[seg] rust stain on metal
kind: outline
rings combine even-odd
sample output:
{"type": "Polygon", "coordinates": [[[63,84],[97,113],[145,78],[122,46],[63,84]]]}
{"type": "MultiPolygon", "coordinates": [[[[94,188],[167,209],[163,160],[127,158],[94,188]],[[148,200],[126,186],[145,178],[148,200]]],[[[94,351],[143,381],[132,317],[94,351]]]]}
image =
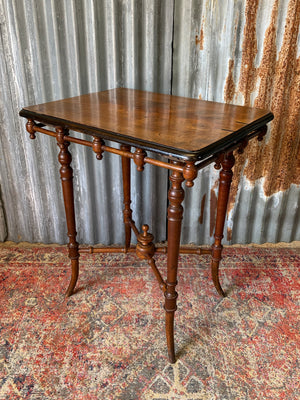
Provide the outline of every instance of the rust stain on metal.
{"type": "Polygon", "coordinates": [[[256,26],[257,13],[259,4],[259,0],[247,0],[246,5],[245,12],[246,18],[244,30],[244,37],[242,49],[242,63],[240,75],[239,86],[239,90],[244,96],[245,101],[245,105],[250,105],[250,96],[255,87],[256,70],[255,65],[255,58],[257,54],[256,26]]]}
{"type": "MultiPolygon", "coordinates": [[[[276,38],[276,30],[278,14],[278,0],[275,0],[272,11],[271,20],[269,26],[266,31],[264,41],[264,49],[262,59],[257,74],[260,79],[260,84],[257,97],[255,100],[254,105],[259,108],[270,108],[272,103],[272,97],[274,93],[274,87],[276,84],[277,55],[276,38]]],[[[272,124],[272,138],[266,146],[266,139],[260,144],[255,141],[250,144],[246,152],[248,162],[245,171],[247,178],[254,184],[255,180],[265,176],[265,163],[269,168],[273,162],[271,155],[270,143],[278,133],[278,128],[274,128],[277,124],[275,114],[275,120],[272,124]]]]}
{"type": "Polygon", "coordinates": [[[232,229],[229,227],[227,227],[227,241],[231,241],[232,237],[232,229]]]}
{"type": "Polygon", "coordinates": [[[224,99],[226,103],[231,103],[233,99],[235,92],[235,83],[233,77],[234,60],[232,59],[229,60],[229,65],[228,67],[229,71],[227,76],[225,85],[224,90],[224,99]]]}
{"type": "Polygon", "coordinates": [[[214,189],[212,188],[210,192],[210,236],[213,236],[215,227],[216,214],[217,206],[217,197],[214,189]]]}
{"type": "Polygon", "coordinates": [[[276,65],[275,78],[271,107],[275,117],[272,127],[270,142],[266,146],[269,156],[268,162],[264,163],[264,176],[266,176],[265,187],[265,191],[268,195],[280,190],[287,190],[292,183],[300,184],[300,170],[296,171],[296,166],[299,161],[299,145],[300,135],[299,131],[300,103],[300,80],[299,78],[300,70],[299,66],[300,62],[297,58],[297,40],[299,32],[300,18],[300,2],[296,0],[290,0],[287,13],[285,30],[282,45],[276,65]]]}
{"type": "MultiPolygon", "coordinates": [[[[270,125],[270,133],[267,139],[259,143],[255,139],[250,142],[244,154],[237,157],[237,162],[234,168],[234,175],[228,207],[229,212],[233,207],[242,172],[250,182],[254,184],[256,180],[264,177],[264,194],[269,196],[279,191],[287,190],[292,183],[300,184],[300,85],[300,59],[297,55],[297,40],[299,32],[300,18],[300,1],[290,0],[288,6],[283,39],[279,54],[276,47],[279,0],[274,1],[270,22],[265,34],[263,48],[263,53],[260,65],[256,70],[254,62],[257,54],[256,31],[258,0],[248,0],[246,4],[246,21],[245,25],[242,55],[242,64],[238,89],[244,95],[245,105],[253,105],[259,108],[271,109],[274,115],[274,119],[270,125]],[[257,86],[259,82],[258,93],[254,105],[250,103],[251,95],[257,86]]],[[[233,97],[232,92],[224,90],[225,101],[230,102],[233,97]]],[[[230,80],[230,71],[227,79],[230,80]]]]}
{"type": "Polygon", "coordinates": [[[197,47],[199,45],[200,50],[203,50],[204,48],[204,37],[203,24],[203,20],[201,26],[200,34],[199,36],[197,35],[196,34],[195,41],[197,47]]]}
{"type": "Polygon", "coordinates": [[[285,187],[289,180],[295,184],[300,184],[300,57],[298,57],[296,64],[295,73],[291,84],[290,99],[290,105],[292,105],[289,110],[289,113],[286,130],[288,134],[287,133],[286,140],[286,146],[288,150],[284,155],[285,159],[281,160],[282,164],[285,164],[289,167],[285,170],[291,172],[290,178],[287,176],[283,178],[283,183],[285,187]]]}
{"type": "Polygon", "coordinates": [[[201,211],[199,219],[199,223],[202,224],[203,224],[204,216],[205,204],[206,198],[206,194],[204,194],[201,201],[201,211]]]}
{"type": "MultiPolygon", "coordinates": [[[[250,105],[250,97],[251,93],[255,88],[256,69],[255,66],[255,58],[257,54],[256,25],[257,15],[259,0],[247,0],[245,10],[246,17],[243,35],[244,35],[242,49],[242,60],[238,89],[244,96],[244,105],[250,105]]],[[[232,210],[238,190],[241,175],[244,168],[246,158],[245,153],[238,156],[233,171],[234,172],[228,204],[228,213],[232,210]]],[[[233,99],[234,94],[231,95],[233,99]]]]}
{"type": "Polygon", "coordinates": [[[258,92],[258,96],[256,97],[254,106],[259,108],[264,107],[267,105],[269,106],[271,102],[272,95],[273,89],[273,84],[276,71],[276,59],[277,55],[276,36],[276,30],[278,14],[278,0],[275,0],[272,11],[270,23],[267,29],[265,34],[263,46],[264,49],[261,62],[258,71],[257,75],[260,79],[260,84],[258,92]]]}
{"type": "Polygon", "coordinates": [[[247,153],[248,163],[245,169],[245,175],[252,183],[261,177],[265,177],[264,186],[264,191],[267,197],[279,191],[286,191],[292,183],[300,184],[300,176],[295,167],[299,161],[299,144],[300,136],[299,132],[300,102],[300,62],[297,58],[297,40],[299,32],[300,16],[300,2],[296,0],[290,0],[288,7],[285,28],[282,45],[278,55],[278,60],[271,53],[276,51],[276,30],[271,26],[276,24],[278,13],[278,0],[274,3],[271,23],[266,33],[264,47],[264,53],[258,74],[261,78],[259,93],[254,103],[255,107],[270,108],[274,114],[274,120],[271,125],[271,134],[269,139],[260,146],[256,143],[251,145],[247,153]]]}

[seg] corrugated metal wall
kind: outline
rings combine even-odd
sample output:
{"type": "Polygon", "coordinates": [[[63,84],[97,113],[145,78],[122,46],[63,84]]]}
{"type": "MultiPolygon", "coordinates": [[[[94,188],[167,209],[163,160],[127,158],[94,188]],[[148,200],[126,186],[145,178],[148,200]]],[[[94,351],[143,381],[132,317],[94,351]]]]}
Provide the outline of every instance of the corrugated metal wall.
{"type": "MultiPolygon", "coordinates": [[[[172,94],[271,109],[275,116],[265,141],[260,145],[255,141],[249,145],[243,156],[238,156],[232,188],[224,243],[258,243],[299,240],[300,236],[300,131],[300,74],[299,41],[300,1],[296,0],[227,0],[221,1],[181,0],[175,2],[175,23],[172,94]]],[[[217,174],[212,167],[203,171],[195,190],[188,194],[186,201],[186,208],[190,209],[191,220],[185,219],[184,228],[184,240],[188,242],[193,241],[195,237],[202,237],[205,243],[210,243],[213,230],[216,206],[217,174]],[[199,224],[200,211],[198,206],[202,203],[207,206],[199,224]]]]}
{"type": "MultiPolygon", "coordinates": [[[[58,150],[54,139],[38,136],[35,141],[29,140],[24,128],[25,120],[18,117],[18,112],[22,106],[85,93],[123,86],[167,93],[171,91],[173,9],[173,0],[129,1],[58,0],[52,1],[35,0],[22,1],[2,0],[1,19],[2,48],[1,79],[5,88],[1,93],[1,112],[3,120],[1,139],[1,185],[9,240],[37,242],[65,242],[66,230],[57,159],[58,150]]],[[[106,154],[102,163],[96,160],[90,149],[72,145],[77,215],[78,240],[82,242],[121,243],[123,239],[122,218],[122,207],[120,160],[118,156],[106,154]]],[[[167,181],[167,172],[146,166],[143,176],[132,170],[134,216],[138,224],[147,220],[159,241],[165,238],[165,225],[152,223],[166,214],[166,196],[158,196],[167,181]],[[153,183],[151,191],[148,183],[153,183]]]]}
{"type": "MultiPolygon", "coordinates": [[[[66,231],[57,160],[57,147],[54,139],[38,136],[35,141],[30,141],[24,127],[24,120],[18,117],[18,111],[23,106],[120,86],[135,88],[218,101],[270,107],[276,116],[264,145],[251,145],[237,163],[227,223],[227,242],[238,243],[300,240],[299,194],[300,190],[299,139],[299,35],[300,1],[294,0],[225,0],[221,2],[216,0],[113,0],[0,0],[1,57],[0,62],[1,163],[0,240],[40,242],[66,242],[66,231]]],[[[77,215],[78,240],[85,243],[119,243],[123,241],[120,161],[117,156],[106,154],[103,161],[99,162],[90,154],[91,150],[72,145],[77,215]]],[[[165,239],[165,223],[167,196],[167,172],[148,165],[142,175],[132,168],[134,218],[138,224],[148,223],[158,242],[165,239]]],[[[217,173],[213,168],[207,168],[201,174],[192,190],[187,190],[182,242],[211,243],[216,205],[217,173]]]]}

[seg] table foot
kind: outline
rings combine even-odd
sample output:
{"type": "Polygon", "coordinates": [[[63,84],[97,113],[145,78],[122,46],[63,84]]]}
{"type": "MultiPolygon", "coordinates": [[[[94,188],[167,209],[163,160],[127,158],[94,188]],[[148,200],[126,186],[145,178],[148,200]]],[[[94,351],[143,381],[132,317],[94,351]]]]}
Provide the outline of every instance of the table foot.
{"type": "Polygon", "coordinates": [[[175,354],[174,339],[174,317],[175,311],[171,312],[167,311],[166,314],[166,335],[167,339],[168,355],[169,362],[173,364],[174,363],[176,362],[175,354]]]}
{"type": "Polygon", "coordinates": [[[69,253],[69,257],[71,261],[72,271],[70,283],[65,295],[70,297],[73,293],[77,282],[79,270],[79,247],[76,238],[76,234],[75,211],[74,206],[73,183],[73,171],[70,165],[72,160],[72,157],[68,149],[70,143],[65,140],[65,138],[68,134],[68,132],[62,128],[56,128],[57,140],[60,151],[58,157],[58,159],[61,165],[60,172],[63,194],[65,211],[68,231],[69,242],[68,247],[69,253]]]}
{"type": "Polygon", "coordinates": [[[212,249],[214,255],[212,257],[211,267],[212,277],[213,282],[216,289],[220,296],[225,297],[226,297],[226,295],[222,288],[220,284],[219,277],[219,263],[221,259],[216,257],[216,253],[220,253],[218,249],[212,249]]]}
{"type": "Polygon", "coordinates": [[[220,171],[219,186],[218,198],[217,203],[217,211],[215,231],[214,238],[215,240],[212,246],[212,256],[211,263],[212,279],[215,287],[219,294],[223,297],[225,297],[225,294],[220,284],[219,279],[219,264],[222,258],[221,256],[223,247],[221,243],[222,241],[226,214],[229,195],[232,178],[233,174],[232,169],[235,163],[235,159],[232,152],[227,153],[229,154],[223,154],[219,160],[217,167],[218,168],[222,165],[222,170],[220,171]]]}
{"type": "Polygon", "coordinates": [[[79,260],[77,259],[73,260],[71,260],[71,264],[72,270],[71,279],[67,290],[65,294],[66,297],[70,297],[74,292],[74,289],[76,285],[78,279],[79,269],[79,260]]]}

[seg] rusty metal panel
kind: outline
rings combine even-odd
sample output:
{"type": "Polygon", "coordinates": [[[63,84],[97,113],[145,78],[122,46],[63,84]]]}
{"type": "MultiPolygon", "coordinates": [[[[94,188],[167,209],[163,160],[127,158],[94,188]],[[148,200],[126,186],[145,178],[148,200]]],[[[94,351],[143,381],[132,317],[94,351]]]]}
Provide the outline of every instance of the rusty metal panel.
{"type": "MultiPolygon", "coordinates": [[[[57,159],[58,151],[54,139],[38,136],[35,141],[30,141],[25,130],[25,120],[17,115],[23,106],[120,86],[170,93],[171,89],[172,36],[173,24],[173,0],[160,1],[156,0],[46,0],[0,0],[1,56],[0,70],[1,84],[0,102],[1,122],[1,158],[1,194],[7,220],[2,217],[1,239],[36,242],[65,242],[67,238],[57,159]]],[[[102,163],[89,154],[90,149],[72,145],[77,221],[78,238],[81,243],[121,243],[123,239],[121,179],[119,157],[105,153],[102,163]]],[[[132,175],[133,188],[132,193],[134,217],[138,225],[147,222],[159,241],[165,239],[165,224],[157,224],[153,222],[166,216],[167,194],[160,189],[167,186],[167,172],[146,166],[143,176],[133,168],[132,175]],[[151,190],[148,183],[153,183],[151,190]]]]}
{"type": "MultiPolygon", "coordinates": [[[[53,139],[45,137],[30,142],[24,128],[24,120],[18,117],[18,111],[23,106],[120,86],[136,88],[217,101],[271,108],[275,115],[264,143],[253,142],[237,160],[225,231],[225,243],[237,243],[291,241],[300,239],[300,218],[299,211],[300,185],[299,131],[300,87],[299,36],[300,2],[296,0],[98,0],[0,0],[0,78],[1,82],[0,103],[1,128],[0,143],[0,239],[23,240],[34,242],[66,242],[66,233],[57,159],[57,147],[53,139]]],[[[89,156],[89,149],[72,146],[79,242],[119,243],[123,241],[120,161],[117,156],[106,154],[101,164],[89,156]]],[[[217,171],[211,166],[202,171],[193,189],[187,189],[182,237],[184,243],[212,243],[217,193],[217,171]]],[[[138,225],[148,222],[157,240],[165,240],[165,224],[167,197],[167,173],[147,165],[142,177],[134,168],[132,172],[134,217],[138,225]]]]}
{"type": "MultiPolygon", "coordinates": [[[[249,144],[244,154],[237,157],[225,231],[225,243],[257,243],[300,240],[300,229],[299,207],[300,191],[300,137],[299,126],[300,104],[300,75],[299,40],[300,2],[296,0],[226,0],[221,2],[214,0],[180,0],[175,2],[175,16],[172,94],[223,102],[271,109],[275,116],[264,143],[254,142],[249,144]]],[[[196,191],[187,195],[186,208],[190,207],[189,218],[185,219],[182,240],[186,242],[211,243],[216,206],[217,184],[217,175],[212,166],[201,173],[200,182],[196,187],[196,191]],[[194,223],[189,223],[191,216],[194,223]],[[203,207],[204,203],[209,209],[203,207]]]]}

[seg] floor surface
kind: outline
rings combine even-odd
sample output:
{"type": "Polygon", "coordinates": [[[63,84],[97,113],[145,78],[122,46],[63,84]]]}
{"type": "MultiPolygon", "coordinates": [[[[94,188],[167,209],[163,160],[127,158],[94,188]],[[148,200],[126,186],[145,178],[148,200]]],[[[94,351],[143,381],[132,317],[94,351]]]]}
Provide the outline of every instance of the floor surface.
{"type": "MultiPolygon", "coordinates": [[[[177,362],[173,365],[168,364],[164,328],[163,296],[153,275],[147,264],[138,260],[135,255],[83,255],[77,292],[67,300],[63,294],[68,284],[70,273],[66,249],[60,246],[4,245],[0,249],[0,400],[24,399],[29,400],[69,399],[84,400],[109,399],[135,400],[142,399],[199,400],[271,399],[295,400],[300,398],[300,314],[300,254],[298,249],[241,247],[225,249],[220,275],[222,284],[228,296],[222,300],[214,289],[210,276],[208,256],[180,256],[178,310],[176,314],[176,342],[177,362]]],[[[160,255],[155,258],[164,276],[166,269],[166,256],[160,255]]]]}

